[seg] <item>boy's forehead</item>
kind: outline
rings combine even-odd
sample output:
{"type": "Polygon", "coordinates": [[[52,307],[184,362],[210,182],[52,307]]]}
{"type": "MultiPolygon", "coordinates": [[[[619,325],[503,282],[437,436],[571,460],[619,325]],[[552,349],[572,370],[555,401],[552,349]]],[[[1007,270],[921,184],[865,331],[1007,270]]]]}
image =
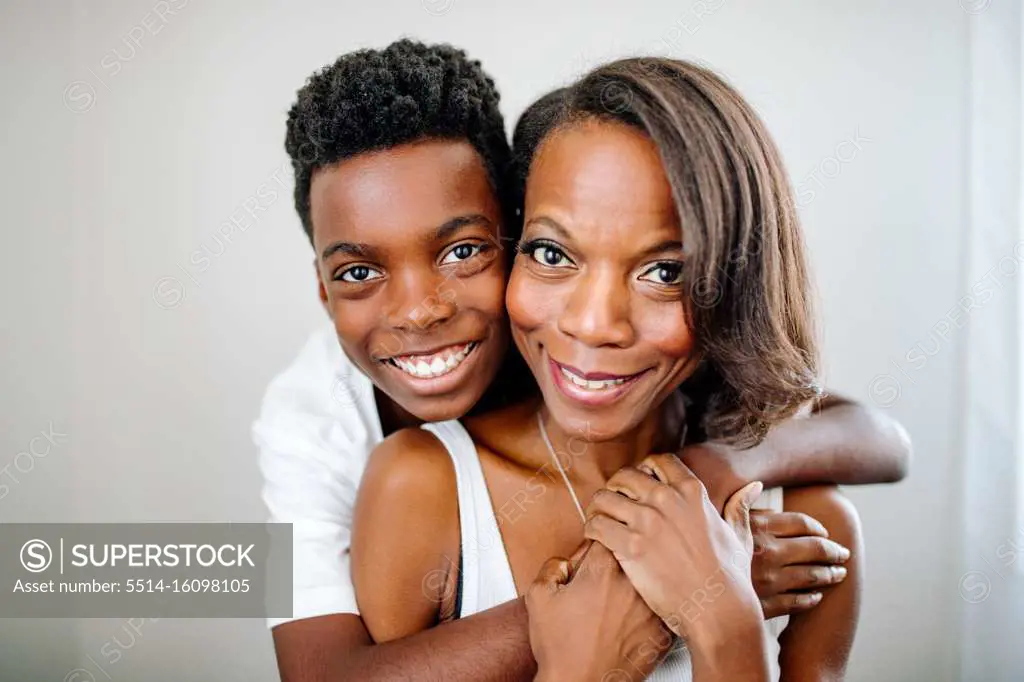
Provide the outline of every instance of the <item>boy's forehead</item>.
{"type": "Polygon", "coordinates": [[[314,242],[342,239],[356,241],[402,238],[433,231],[454,218],[467,215],[483,215],[496,225],[500,214],[497,200],[482,159],[467,141],[429,140],[364,154],[315,171],[310,190],[310,206],[314,232],[314,242]]]}

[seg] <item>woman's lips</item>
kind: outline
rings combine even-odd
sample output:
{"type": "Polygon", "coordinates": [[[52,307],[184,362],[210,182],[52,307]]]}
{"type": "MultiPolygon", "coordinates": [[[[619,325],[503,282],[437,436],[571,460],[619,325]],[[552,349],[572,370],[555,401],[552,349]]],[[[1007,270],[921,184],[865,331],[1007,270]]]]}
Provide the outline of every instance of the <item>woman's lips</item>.
{"type": "Polygon", "coordinates": [[[648,370],[628,375],[619,375],[601,372],[585,373],[571,366],[559,363],[549,356],[549,366],[555,384],[566,397],[589,406],[604,406],[619,400],[648,370]]]}

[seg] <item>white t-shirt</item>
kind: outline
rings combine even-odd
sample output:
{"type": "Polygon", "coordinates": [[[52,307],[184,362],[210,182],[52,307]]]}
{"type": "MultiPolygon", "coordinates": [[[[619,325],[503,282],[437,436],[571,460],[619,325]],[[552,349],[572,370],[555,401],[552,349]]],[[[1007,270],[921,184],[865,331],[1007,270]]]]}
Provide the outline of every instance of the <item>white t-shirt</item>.
{"type": "Polygon", "coordinates": [[[260,416],[253,424],[252,434],[259,451],[259,464],[264,480],[262,496],[270,514],[270,522],[293,523],[293,618],[267,618],[268,628],[292,620],[338,613],[358,613],[349,567],[352,517],[358,487],[369,454],[383,439],[371,381],[342,352],[333,326],[329,325],[313,334],[290,366],[270,383],[263,400],[260,416]]]}

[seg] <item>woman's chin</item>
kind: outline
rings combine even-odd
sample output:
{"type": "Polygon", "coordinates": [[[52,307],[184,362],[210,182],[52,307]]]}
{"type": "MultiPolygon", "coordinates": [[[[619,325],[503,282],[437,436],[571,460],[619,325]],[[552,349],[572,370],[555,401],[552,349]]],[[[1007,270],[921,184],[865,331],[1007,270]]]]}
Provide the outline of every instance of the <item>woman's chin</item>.
{"type": "Polygon", "coordinates": [[[556,408],[552,409],[548,403],[551,416],[565,434],[571,439],[592,442],[599,442],[613,440],[635,427],[634,420],[627,415],[584,413],[574,410],[567,410],[556,408]]]}

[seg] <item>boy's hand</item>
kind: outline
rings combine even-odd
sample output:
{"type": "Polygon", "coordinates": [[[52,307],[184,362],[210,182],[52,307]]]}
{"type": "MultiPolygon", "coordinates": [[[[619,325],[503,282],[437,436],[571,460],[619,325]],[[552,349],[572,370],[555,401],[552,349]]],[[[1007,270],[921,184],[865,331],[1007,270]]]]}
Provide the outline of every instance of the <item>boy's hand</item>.
{"type": "Polygon", "coordinates": [[[754,553],[751,570],[753,583],[761,602],[766,619],[809,610],[820,602],[822,595],[820,588],[842,582],[846,576],[846,569],[841,565],[850,558],[849,549],[829,539],[827,529],[813,517],[797,512],[774,512],[762,510],[752,510],[750,518],[754,539],[754,553]]]}

